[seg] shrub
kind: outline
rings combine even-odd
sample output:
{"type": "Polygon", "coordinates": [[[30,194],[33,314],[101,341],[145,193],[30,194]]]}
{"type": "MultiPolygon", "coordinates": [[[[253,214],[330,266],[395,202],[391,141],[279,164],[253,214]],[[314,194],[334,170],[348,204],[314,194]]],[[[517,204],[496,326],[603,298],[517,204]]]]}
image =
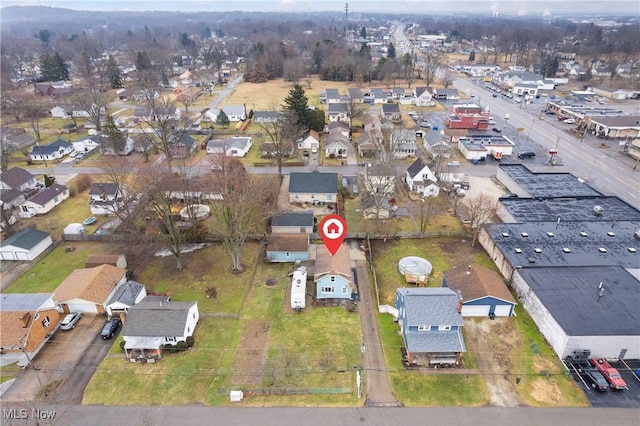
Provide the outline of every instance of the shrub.
{"type": "Polygon", "coordinates": [[[80,174],[71,181],[69,185],[70,196],[74,196],[77,194],[81,193],[90,188],[92,181],[90,176],[85,174],[80,174]]]}
{"type": "Polygon", "coordinates": [[[179,350],[183,350],[187,349],[187,343],[185,341],[181,341],[176,344],[176,349],[179,350]]]}
{"type": "Polygon", "coordinates": [[[194,337],[192,336],[188,336],[186,339],[186,343],[187,347],[191,348],[194,345],[195,341],[194,337]]]}
{"type": "Polygon", "coordinates": [[[119,345],[121,350],[124,350],[125,349],[125,345],[127,343],[123,340],[122,340],[119,345]]]}
{"type": "Polygon", "coordinates": [[[164,349],[168,351],[173,351],[177,348],[175,346],[169,343],[167,343],[164,345],[164,349]]]}

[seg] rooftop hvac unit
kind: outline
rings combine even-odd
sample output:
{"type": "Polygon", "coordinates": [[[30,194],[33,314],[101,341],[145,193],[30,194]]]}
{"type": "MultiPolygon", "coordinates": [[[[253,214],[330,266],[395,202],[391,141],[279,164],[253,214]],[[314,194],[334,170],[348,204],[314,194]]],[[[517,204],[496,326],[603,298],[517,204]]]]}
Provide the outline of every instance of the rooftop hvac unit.
{"type": "Polygon", "coordinates": [[[604,211],[604,208],[602,206],[598,205],[597,205],[595,206],[594,206],[593,210],[596,215],[602,215],[604,211]]]}

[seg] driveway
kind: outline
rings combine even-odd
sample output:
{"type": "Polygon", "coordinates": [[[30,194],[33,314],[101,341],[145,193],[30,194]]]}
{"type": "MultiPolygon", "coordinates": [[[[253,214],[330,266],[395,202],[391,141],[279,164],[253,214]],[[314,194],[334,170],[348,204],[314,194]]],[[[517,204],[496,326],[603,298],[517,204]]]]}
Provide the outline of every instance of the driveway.
{"type": "Polygon", "coordinates": [[[58,329],[46,345],[33,360],[34,368],[29,368],[22,371],[14,383],[2,396],[3,401],[41,400],[49,403],[64,404],[77,404],[81,403],[84,390],[96,367],[109,350],[113,340],[103,341],[99,335],[105,322],[105,315],[85,315],[79,321],[74,329],[67,331],[58,329]],[[47,390],[47,395],[39,395],[43,385],[47,390]]]}

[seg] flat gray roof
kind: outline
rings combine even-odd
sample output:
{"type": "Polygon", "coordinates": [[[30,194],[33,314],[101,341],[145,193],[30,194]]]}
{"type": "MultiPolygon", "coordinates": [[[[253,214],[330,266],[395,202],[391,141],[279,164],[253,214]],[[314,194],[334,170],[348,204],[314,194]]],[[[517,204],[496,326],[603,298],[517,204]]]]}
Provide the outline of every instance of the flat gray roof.
{"type": "Polygon", "coordinates": [[[531,268],[520,270],[521,274],[535,294],[568,335],[575,336],[612,335],[640,335],[640,282],[620,266],[587,266],[589,267],[531,268]],[[603,289],[601,297],[599,286],[601,282],[603,289]]]}
{"type": "Polygon", "coordinates": [[[526,268],[530,267],[567,266],[617,265],[632,269],[640,268],[640,240],[634,237],[634,231],[640,227],[640,222],[567,222],[561,220],[559,224],[555,222],[539,222],[485,225],[485,229],[512,266],[526,268]]]}
{"type": "Polygon", "coordinates": [[[563,221],[598,221],[611,223],[613,221],[640,221],[640,212],[615,196],[603,196],[601,197],[570,197],[537,199],[533,198],[501,198],[500,202],[518,222],[554,222],[559,218],[563,221]],[[595,206],[600,206],[602,210],[601,214],[597,214],[593,211],[595,206]]]}
{"type": "Polygon", "coordinates": [[[532,197],[541,197],[545,198],[562,197],[573,197],[600,196],[602,194],[583,182],[581,182],[573,175],[569,173],[561,173],[533,172],[524,166],[519,164],[500,164],[499,168],[518,184],[532,197]]]}
{"type": "Polygon", "coordinates": [[[15,293],[17,294],[2,293],[0,299],[0,311],[8,312],[25,311],[34,311],[41,307],[47,300],[53,296],[53,293],[15,293]]]}

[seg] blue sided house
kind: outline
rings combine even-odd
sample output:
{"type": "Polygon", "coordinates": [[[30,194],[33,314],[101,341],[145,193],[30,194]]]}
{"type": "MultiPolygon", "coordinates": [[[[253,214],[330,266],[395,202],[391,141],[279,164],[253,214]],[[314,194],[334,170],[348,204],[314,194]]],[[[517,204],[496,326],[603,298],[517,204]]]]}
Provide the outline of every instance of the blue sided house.
{"type": "Polygon", "coordinates": [[[315,267],[314,280],[316,287],[316,297],[319,299],[351,299],[356,295],[356,290],[350,266],[350,258],[348,248],[344,243],[333,257],[324,245],[317,245],[315,267]]]}
{"type": "Polygon", "coordinates": [[[458,294],[449,288],[398,288],[396,292],[396,307],[398,311],[398,321],[407,355],[407,360],[410,365],[430,366],[445,365],[459,365],[462,352],[466,351],[461,329],[463,322],[458,294]]]}

